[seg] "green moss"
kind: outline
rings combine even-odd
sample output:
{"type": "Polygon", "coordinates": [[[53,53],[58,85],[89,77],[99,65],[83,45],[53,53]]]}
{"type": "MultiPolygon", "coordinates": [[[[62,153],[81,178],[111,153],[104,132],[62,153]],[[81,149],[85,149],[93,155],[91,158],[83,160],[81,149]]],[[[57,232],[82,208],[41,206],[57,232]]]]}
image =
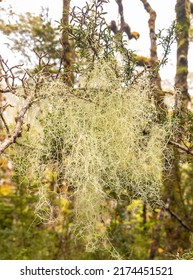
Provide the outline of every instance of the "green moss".
{"type": "Polygon", "coordinates": [[[179,66],[177,69],[177,75],[186,75],[188,71],[188,67],[186,66],[179,66]]]}
{"type": "Polygon", "coordinates": [[[188,33],[190,26],[190,3],[187,3],[190,1],[186,1],[186,4],[184,1],[180,1],[178,0],[176,6],[175,11],[176,9],[177,21],[177,26],[179,30],[180,33],[181,31],[183,35],[184,34],[188,33]]]}
{"type": "Polygon", "coordinates": [[[187,38],[181,38],[178,43],[178,49],[183,48],[184,44],[187,42],[187,38]]]}

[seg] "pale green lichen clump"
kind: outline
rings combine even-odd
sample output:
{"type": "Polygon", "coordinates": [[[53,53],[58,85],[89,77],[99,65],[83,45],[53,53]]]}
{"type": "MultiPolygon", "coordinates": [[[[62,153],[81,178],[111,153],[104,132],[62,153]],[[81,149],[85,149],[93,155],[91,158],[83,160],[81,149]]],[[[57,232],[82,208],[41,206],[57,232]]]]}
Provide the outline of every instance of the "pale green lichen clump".
{"type": "Polygon", "coordinates": [[[170,125],[159,125],[155,105],[151,97],[151,89],[145,80],[134,86],[126,86],[118,79],[108,63],[96,63],[93,70],[88,74],[84,76],[82,89],[71,90],[60,83],[53,83],[43,88],[45,98],[42,103],[44,113],[37,114],[36,118],[39,122],[39,132],[32,134],[30,140],[33,144],[34,149],[30,153],[28,148],[28,159],[33,163],[28,171],[35,176],[34,180],[39,181],[39,186],[43,185],[43,179],[48,169],[52,168],[56,175],[56,185],[65,184],[69,185],[69,197],[73,199],[75,219],[74,225],[81,235],[86,238],[91,249],[96,246],[93,240],[98,240],[106,234],[101,226],[103,222],[102,216],[106,208],[106,201],[110,196],[118,200],[123,194],[136,198],[140,198],[153,204],[159,200],[159,194],[162,183],[162,174],[164,167],[164,153],[168,135],[170,131],[170,125]]]}

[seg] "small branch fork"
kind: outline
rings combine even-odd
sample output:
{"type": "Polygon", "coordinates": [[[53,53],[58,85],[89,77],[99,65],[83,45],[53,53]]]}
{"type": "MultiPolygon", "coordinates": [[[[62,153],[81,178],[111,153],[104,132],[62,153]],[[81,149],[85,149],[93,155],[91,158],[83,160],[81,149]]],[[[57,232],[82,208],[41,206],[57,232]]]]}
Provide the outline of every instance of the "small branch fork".
{"type": "Polygon", "coordinates": [[[193,232],[193,228],[191,227],[186,223],[182,220],[183,219],[179,217],[174,211],[169,208],[170,207],[166,205],[164,208],[164,210],[165,210],[174,218],[180,223],[183,228],[190,232],[193,232]]]}
{"type": "Polygon", "coordinates": [[[131,29],[129,25],[125,22],[124,15],[124,10],[122,2],[122,0],[115,0],[118,6],[118,13],[119,11],[121,25],[120,28],[118,28],[115,21],[111,21],[109,28],[115,33],[113,34],[118,34],[122,32],[125,32],[127,35],[129,40],[133,38],[135,38],[137,40],[139,37],[140,36],[138,32],[131,32],[131,29]]]}
{"type": "Polygon", "coordinates": [[[8,148],[11,144],[15,142],[18,137],[21,136],[23,121],[25,115],[32,103],[32,98],[30,97],[26,97],[26,99],[16,119],[16,123],[13,131],[12,133],[7,122],[4,116],[4,113],[8,107],[13,107],[12,105],[4,101],[6,100],[5,95],[6,93],[10,93],[14,95],[16,95],[17,85],[15,84],[19,81],[23,86],[25,84],[26,80],[26,72],[20,79],[20,75],[16,73],[18,73],[23,65],[17,65],[10,67],[9,66],[7,61],[5,61],[0,55],[0,93],[1,97],[0,108],[0,114],[1,126],[5,128],[6,134],[0,142],[0,154],[2,154],[6,148],[8,148]]]}
{"type": "Polygon", "coordinates": [[[9,67],[7,61],[3,60],[3,59],[0,55],[0,94],[5,93],[10,93],[15,94],[16,88],[17,88],[16,85],[15,86],[17,80],[23,80],[19,77],[20,76],[15,74],[16,70],[19,71],[23,65],[16,65],[12,67],[9,67]],[[3,83],[5,87],[3,88],[2,89],[3,83]]]}
{"type": "Polygon", "coordinates": [[[6,148],[7,149],[11,144],[15,143],[16,139],[21,136],[22,128],[24,120],[24,117],[26,113],[31,106],[33,102],[33,98],[30,96],[29,96],[24,103],[16,120],[16,124],[13,133],[9,135],[0,143],[0,154],[2,154],[6,148]]]}
{"type": "Polygon", "coordinates": [[[176,147],[182,151],[187,152],[185,153],[189,154],[193,156],[193,149],[192,151],[193,147],[187,147],[180,144],[174,141],[169,141],[169,145],[170,144],[176,147]]]}
{"type": "Polygon", "coordinates": [[[35,69],[36,74],[32,74],[26,70],[22,71],[22,65],[16,65],[10,68],[7,61],[5,61],[0,55],[0,98],[1,96],[0,105],[0,117],[1,127],[5,129],[6,133],[1,137],[0,142],[0,155],[11,145],[16,142],[17,138],[21,136],[24,120],[25,115],[32,105],[34,103],[42,97],[38,95],[39,90],[45,81],[50,81],[58,77],[49,72],[51,65],[45,54],[41,54],[35,53],[38,58],[38,62],[37,69],[35,69]],[[6,93],[10,93],[17,96],[17,83],[19,82],[23,90],[23,94],[19,96],[24,99],[23,105],[18,113],[17,117],[15,119],[15,126],[13,130],[11,130],[4,116],[5,111],[9,107],[13,107],[12,105],[6,102],[6,93]],[[33,81],[34,85],[32,92],[30,87],[29,79],[33,81]],[[23,73],[21,76],[21,71],[23,73]]]}

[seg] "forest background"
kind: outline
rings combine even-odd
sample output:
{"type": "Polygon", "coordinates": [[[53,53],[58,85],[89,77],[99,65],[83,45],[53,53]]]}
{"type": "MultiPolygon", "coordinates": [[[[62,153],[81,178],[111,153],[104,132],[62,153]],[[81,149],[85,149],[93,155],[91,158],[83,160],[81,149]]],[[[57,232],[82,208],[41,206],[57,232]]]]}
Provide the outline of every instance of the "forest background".
{"type": "Polygon", "coordinates": [[[0,259],[193,259],[192,241],[193,193],[193,135],[191,87],[192,74],[188,63],[191,58],[192,21],[193,5],[189,0],[177,0],[174,9],[175,18],[166,29],[156,30],[156,12],[147,0],[138,0],[147,19],[147,31],[149,35],[150,53],[139,53],[134,50],[143,35],[125,19],[130,4],[122,0],[114,1],[117,8],[118,18],[109,19],[106,13],[110,1],[104,0],[94,0],[84,4],[81,8],[75,7],[70,0],[62,0],[61,4],[61,21],[56,24],[50,17],[48,7],[43,7],[38,16],[29,12],[17,14],[12,7],[4,5],[7,1],[0,1],[1,16],[0,21],[0,29],[8,48],[16,53],[19,58],[18,62],[4,58],[3,52],[0,57],[0,168],[0,259]],[[163,76],[168,76],[167,63],[173,49],[176,49],[176,63],[174,83],[161,80],[163,76]]]}

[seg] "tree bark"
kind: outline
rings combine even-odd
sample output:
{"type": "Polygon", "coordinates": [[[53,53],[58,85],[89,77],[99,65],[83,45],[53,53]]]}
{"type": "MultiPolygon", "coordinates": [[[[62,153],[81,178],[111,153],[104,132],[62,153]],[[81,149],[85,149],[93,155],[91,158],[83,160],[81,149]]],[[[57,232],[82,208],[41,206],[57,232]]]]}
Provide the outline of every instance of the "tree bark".
{"type": "Polygon", "coordinates": [[[175,8],[176,13],[177,31],[177,61],[176,70],[175,83],[175,87],[180,89],[182,93],[183,103],[183,107],[187,107],[188,102],[190,101],[190,97],[188,91],[188,85],[187,81],[188,73],[188,59],[189,39],[190,17],[190,11],[191,13],[190,5],[190,1],[188,0],[177,0],[175,8]]]}
{"type": "Polygon", "coordinates": [[[70,4],[71,0],[63,0],[63,8],[62,19],[63,29],[61,37],[62,51],[62,64],[64,68],[64,71],[63,76],[62,74],[63,79],[67,84],[72,85],[73,81],[73,50],[69,40],[68,32],[69,22],[70,4]]]}
{"type": "MultiPolygon", "coordinates": [[[[141,0],[141,1],[143,4],[144,8],[149,15],[148,26],[149,26],[150,44],[150,58],[151,66],[153,70],[155,73],[154,81],[157,86],[158,89],[161,90],[161,80],[160,76],[158,72],[158,68],[156,71],[156,68],[158,65],[159,64],[157,52],[157,45],[155,27],[156,17],[157,17],[156,13],[148,2],[147,0],[141,0]]],[[[159,96],[157,96],[158,101],[159,100],[159,96]]]]}

